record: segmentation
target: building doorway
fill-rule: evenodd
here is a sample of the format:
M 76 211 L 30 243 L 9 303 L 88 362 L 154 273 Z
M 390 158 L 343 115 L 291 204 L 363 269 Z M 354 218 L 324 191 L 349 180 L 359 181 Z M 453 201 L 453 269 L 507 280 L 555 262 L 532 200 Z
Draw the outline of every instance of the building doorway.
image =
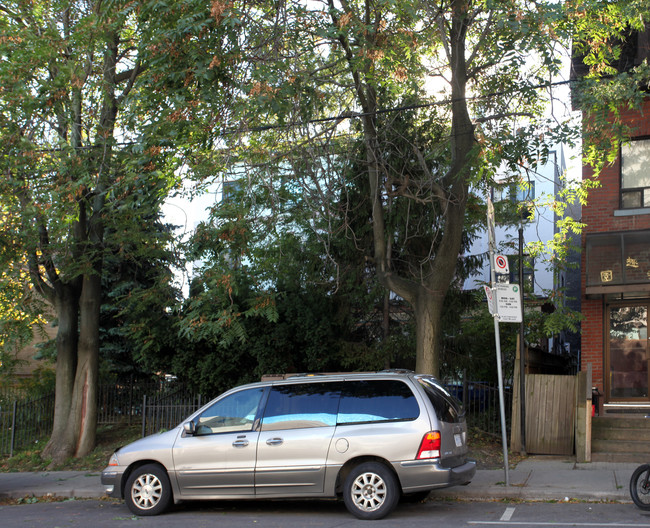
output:
M 613 304 L 608 306 L 607 312 L 608 330 L 608 340 L 606 352 L 606 364 L 607 368 L 606 385 L 606 402 L 631 402 L 646 403 L 650 401 L 649 394 L 648 361 L 648 314 L 649 302 L 639 303 Z

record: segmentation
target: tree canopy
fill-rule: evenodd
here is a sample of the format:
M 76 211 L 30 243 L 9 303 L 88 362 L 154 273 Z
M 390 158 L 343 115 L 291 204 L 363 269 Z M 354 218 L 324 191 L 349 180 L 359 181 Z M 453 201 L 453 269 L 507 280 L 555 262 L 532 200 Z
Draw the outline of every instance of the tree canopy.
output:
M 447 0 L 431 2 L 382 0 L 182 1 L 169 3 L 117 0 L 7 1 L 0 6 L 0 283 L 0 341 L 24 341 L 48 302 L 58 322 L 55 428 L 47 451 L 56 459 L 89 451 L 94 444 L 96 392 L 101 337 L 120 327 L 128 333 L 113 332 L 107 343 L 137 348 L 138 362 L 209 376 L 207 364 L 217 363 L 224 379 L 241 370 L 258 375 L 262 369 L 328 368 L 330 358 L 322 357 L 316 344 L 342 351 L 339 364 L 356 369 L 385 362 L 388 355 L 362 349 L 360 316 L 381 307 L 385 343 L 405 329 L 390 333 L 390 306 L 397 303 L 415 318 L 415 369 L 438 374 L 445 333 L 445 301 L 475 264 L 462 256 L 485 218 L 484 199 L 500 170 L 515 179 L 522 169 L 545 161 L 552 144 L 575 140 L 582 132 L 571 119 L 547 114 L 562 65 L 561 52 L 573 37 L 587 67 L 578 103 L 589 109 L 586 153 L 596 167 L 618 142 L 603 142 L 621 104 L 635 105 L 643 95 L 639 81 L 649 79 L 647 62 L 621 74 L 615 63 L 626 35 L 648 23 L 648 5 L 640 0 L 562 2 Z M 204 262 L 189 298 L 177 304 L 170 284 L 174 242 L 159 217 L 163 199 L 180 190 L 182 180 L 193 180 L 199 190 L 217 179 L 236 184 L 237 190 L 194 235 L 192 257 Z M 174 344 L 184 343 L 204 356 L 204 363 L 174 356 Z M 289 332 L 305 357 L 277 356 Z

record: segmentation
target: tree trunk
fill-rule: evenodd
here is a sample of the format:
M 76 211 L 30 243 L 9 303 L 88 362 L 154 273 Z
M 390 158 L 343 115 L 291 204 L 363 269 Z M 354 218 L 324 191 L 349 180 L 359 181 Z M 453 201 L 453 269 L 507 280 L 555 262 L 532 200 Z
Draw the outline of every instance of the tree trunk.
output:
M 437 377 L 439 376 L 440 365 L 439 356 L 439 334 L 440 318 L 442 310 L 444 297 L 441 300 L 430 294 L 422 288 L 414 309 L 416 321 L 416 372 L 421 373 L 432 374 Z
M 78 296 L 72 287 L 63 286 L 61 292 L 56 298 L 55 306 L 58 319 L 58 327 L 56 339 L 57 360 L 56 367 L 55 404 L 53 429 L 51 437 L 43 451 L 43 457 L 52 459 L 54 464 L 64 460 L 73 454 L 75 447 L 66 440 L 69 426 L 68 419 L 73 396 L 73 389 L 75 381 L 75 371 L 77 362 L 78 324 L 79 309 Z
M 54 425 L 51 437 L 43 452 L 43 456 L 51 459 L 51 466 L 57 466 L 72 456 L 80 457 L 89 453 L 95 447 L 97 418 L 99 343 L 99 321 L 101 302 L 101 275 L 97 272 L 84 276 L 80 300 L 70 292 L 56 304 L 59 321 L 57 337 L 56 391 Z
M 416 319 L 416 368 L 418 372 L 439 375 L 440 363 L 440 324 L 446 294 L 454 278 L 458 257 L 461 249 L 464 221 L 475 142 L 473 125 L 470 118 L 466 99 L 467 69 L 465 53 L 468 18 L 467 0 L 454 0 L 451 5 L 453 13 L 450 27 L 440 26 L 450 33 L 442 36 L 441 41 L 450 43 L 447 49 L 451 76 L 452 106 L 450 167 L 443 179 L 444 188 L 436 197 L 439 207 L 444 211 L 442 239 L 432 261 L 423 276 L 419 278 L 400 276 L 391 268 L 391 239 L 386 231 L 383 193 L 384 179 L 376 117 L 378 107 L 376 90 L 367 78 L 371 71 L 361 69 L 349 42 L 342 35 L 339 40 L 345 51 L 356 91 L 357 99 L 364 112 L 362 121 L 366 151 L 366 164 L 369 178 L 374 250 L 374 264 L 379 282 L 409 303 L 414 310 Z
M 97 417 L 98 383 L 99 342 L 99 328 L 101 297 L 101 274 L 92 274 L 85 276 L 80 303 L 80 331 L 77 369 L 70 415 L 71 429 L 76 432 L 75 444 L 76 448 L 74 455 L 78 457 L 86 456 L 95 446 Z

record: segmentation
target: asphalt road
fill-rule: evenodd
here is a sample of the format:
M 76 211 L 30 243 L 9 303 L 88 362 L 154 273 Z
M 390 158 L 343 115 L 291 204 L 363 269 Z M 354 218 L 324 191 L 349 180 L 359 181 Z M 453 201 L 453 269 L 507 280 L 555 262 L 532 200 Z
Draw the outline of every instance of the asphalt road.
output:
M 360 521 L 348 514 L 342 503 L 333 501 L 223 502 L 204 502 L 179 505 L 165 515 L 154 517 L 134 517 L 122 502 L 86 500 L 70 500 L 63 502 L 27 504 L 0 507 L 0 525 L 4 528 L 23 527 L 27 528 L 102 527 L 152 527 L 161 528 L 187 526 L 194 528 L 222 526 L 230 528 L 258 527 L 271 528 L 318 528 L 380 527 L 411 528 L 415 526 L 439 526 L 447 528 L 489 527 L 506 528 L 562 528 L 566 527 L 627 528 L 650 527 L 650 512 L 641 511 L 631 504 L 581 503 L 527 503 L 432 501 L 422 504 L 403 504 L 388 517 L 379 521 Z

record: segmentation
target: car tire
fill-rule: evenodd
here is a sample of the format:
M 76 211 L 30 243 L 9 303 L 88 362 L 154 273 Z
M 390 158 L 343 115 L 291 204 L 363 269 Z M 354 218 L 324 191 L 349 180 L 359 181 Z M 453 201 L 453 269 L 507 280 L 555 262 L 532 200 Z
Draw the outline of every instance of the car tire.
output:
M 352 469 L 345 480 L 343 492 L 344 503 L 349 512 L 358 518 L 364 520 L 376 520 L 384 517 L 394 510 L 398 503 L 401 494 L 397 479 L 392 471 L 383 464 L 375 462 L 366 462 Z
M 141 516 L 150 516 L 157 515 L 164 512 L 170 505 L 172 501 L 172 492 L 169 478 L 166 472 L 160 465 L 154 464 L 146 464 L 134 470 L 128 478 L 126 483 L 125 494 L 125 501 L 129 509 L 135 514 Z

